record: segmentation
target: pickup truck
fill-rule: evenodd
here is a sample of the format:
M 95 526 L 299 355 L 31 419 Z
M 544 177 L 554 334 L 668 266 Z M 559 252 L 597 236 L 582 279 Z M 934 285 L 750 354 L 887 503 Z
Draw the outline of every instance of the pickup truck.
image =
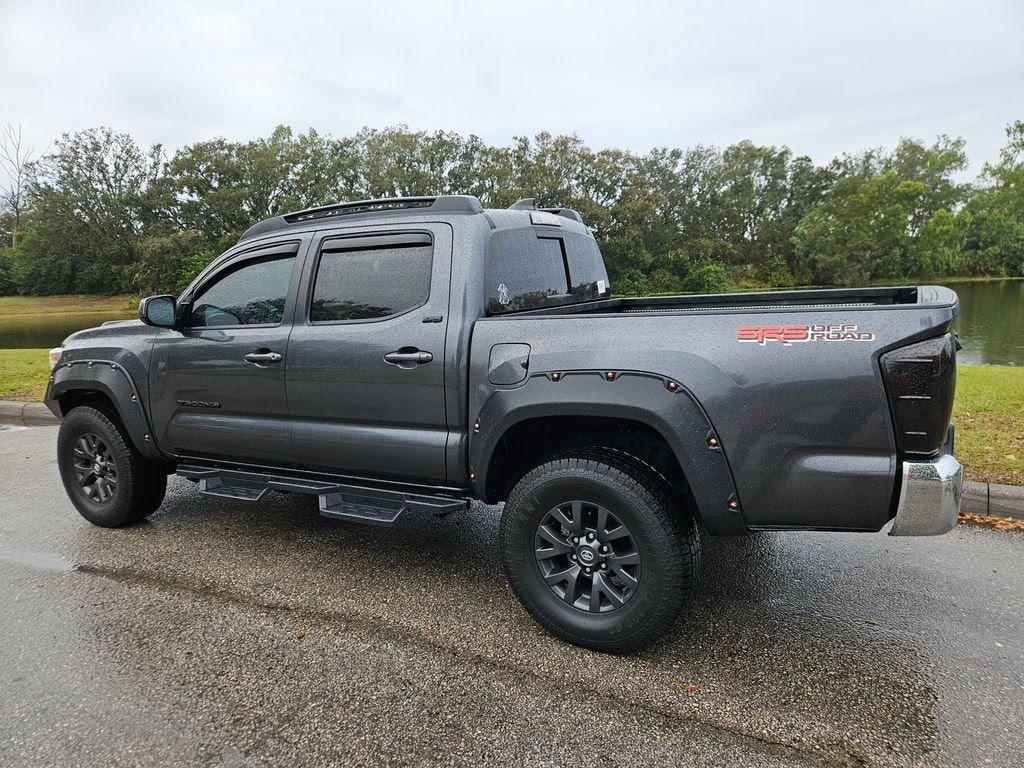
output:
M 445 515 L 479 501 L 504 505 L 499 531 L 500 560 L 513 591 L 544 628 L 571 642 L 614 653 L 638 649 L 670 630 L 698 576 L 701 535 L 736 535 L 765 530 L 881 531 L 894 535 L 934 535 L 951 531 L 957 520 L 963 470 L 952 454 L 957 295 L 944 287 L 922 286 L 627 298 L 613 297 L 597 240 L 575 210 L 538 208 L 528 199 L 505 209 L 485 209 L 474 196 L 437 196 L 342 203 L 274 217 L 253 226 L 178 296 L 153 296 L 140 302 L 139 320 L 113 322 L 74 334 L 52 352 L 46 403 L 61 420 L 57 455 L 64 486 L 79 513 L 96 525 L 116 527 L 142 520 L 160 507 L 171 472 L 195 481 L 203 494 L 256 502 L 269 491 L 315 494 L 323 516 L 388 525 L 405 513 Z

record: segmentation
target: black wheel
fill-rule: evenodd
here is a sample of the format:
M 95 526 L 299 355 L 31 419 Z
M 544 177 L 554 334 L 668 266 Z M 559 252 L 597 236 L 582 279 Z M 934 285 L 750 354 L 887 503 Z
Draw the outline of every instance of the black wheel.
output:
M 602 651 L 627 652 L 644 647 L 670 630 L 682 608 L 687 591 L 695 585 L 700 556 L 700 544 L 695 522 L 667 482 L 645 463 L 619 452 L 580 452 L 546 462 L 525 475 L 510 493 L 501 521 L 500 542 L 503 566 L 511 588 L 534 617 L 550 631 L 569 642 Z
M 72 502 L 81 515 L 94 524 L 106 527 L 120 527 L 143 519 L 158 508 L 164 497 L 167 479 L 160 464 L 146 459 L 135 449 L 117 422 L 100 410 L 84 406 L 73 409 L 62 420 L 58 438 L 58 464 L 64 486 Z

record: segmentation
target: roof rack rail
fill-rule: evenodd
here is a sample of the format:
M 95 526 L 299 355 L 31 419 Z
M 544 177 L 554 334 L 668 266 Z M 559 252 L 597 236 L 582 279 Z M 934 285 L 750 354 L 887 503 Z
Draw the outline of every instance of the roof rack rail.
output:
M 521 198 L 509 207 L 510 210 L 537 210 L 567 218 L 582 224 L 583 220 L 580 214 L 576 210 L 565 208 L 538 208 L 536 204 L 535 198 Z
M 478 198 L 474 196 L 454 195 L 388 198 L 338 203 L 307 209 L 269 218 L 257 223 L 244 232 L 239 241 L 259 235 L 285 228 L 291 225 L 322 219 L 343 216 L 357 216 L 379 214 L 415 213 L 424 211 L 450 213 L 482 213 L 483 208 Z

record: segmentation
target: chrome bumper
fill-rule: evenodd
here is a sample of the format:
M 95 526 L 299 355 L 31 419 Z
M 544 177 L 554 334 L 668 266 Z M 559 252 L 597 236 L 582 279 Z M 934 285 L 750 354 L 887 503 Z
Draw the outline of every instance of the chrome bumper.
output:
M 903 462 L 903 478 L 894 522 L 888 533 L 893 536 L 928 536 L 945 534 L 956 526 L 960 506 L 963 478 L 962 466 L 952 454 L 946 453 L 934 461 L 920 462 Z

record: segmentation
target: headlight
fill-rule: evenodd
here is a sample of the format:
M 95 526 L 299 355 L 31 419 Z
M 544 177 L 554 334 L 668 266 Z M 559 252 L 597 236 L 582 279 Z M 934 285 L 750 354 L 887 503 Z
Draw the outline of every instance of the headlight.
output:
M 49 363 L 51 371 L 59 364 L 62 355 L 63 349 L 62 347 L 56 347 L 49 350 Z

